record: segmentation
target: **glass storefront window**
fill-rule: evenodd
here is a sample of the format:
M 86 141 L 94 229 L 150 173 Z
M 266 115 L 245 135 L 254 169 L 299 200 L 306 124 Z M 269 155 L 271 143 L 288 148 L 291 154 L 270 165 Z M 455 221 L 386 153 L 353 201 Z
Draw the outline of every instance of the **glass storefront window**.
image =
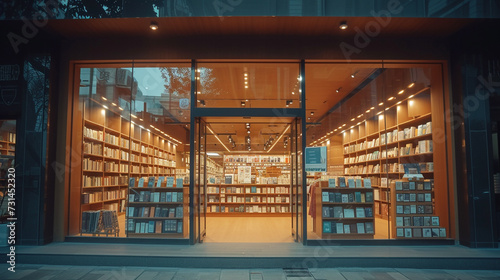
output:
M 309 173 L 309 214 L 308 219 L 309 239 L 422 239 L 451 237 L 450 210 L 446 145 L 445 137 L 444 99 L 441 68 L 434 65 L 401 65 L 397 64 L 372 67 L 337 64 L 307 63 L 306 68 L 306 93 L 309 98 L 315 91 L 328 86 L 333 106 L 317 116 L 308 104 L 310 122 L 314 122 L 307 131 L 307 146 L 326 146 L 328 155 L 327 172 Z M 354 78 L 361 76 L 358 82 L 350 82 L 347 89 L 344 82 Z M 334 79 L 325 74 L 319 77 L 317 73 L 339 73 Z
M 197 107 L 218 108 L 300 108 L 300 98 L 301 94 L 300 85 L 299 63 L 295 62 L 287 63 L 279 62 L 201 62 L 197 64 L 196 75 L 196 89 Z
M 189 167 L 186 163 L 185 146 L 189 140 L 189 130 L 187 126 L 190 120 L 190 86 L 191 68 L 190 63 L 169 63 L 153 64 L 143 63 L 110 65 L 104 63 L 100 65 L 77 65 L 76 80 L 79 84 L 74 94 L 72 144 L 73 158 L 80 158 L 80 162 L 72 162 L 72 169 L 70 189 L 71 202 L 70 209 L 70 236 L 181 238 L 188 238 L 188 173 Z

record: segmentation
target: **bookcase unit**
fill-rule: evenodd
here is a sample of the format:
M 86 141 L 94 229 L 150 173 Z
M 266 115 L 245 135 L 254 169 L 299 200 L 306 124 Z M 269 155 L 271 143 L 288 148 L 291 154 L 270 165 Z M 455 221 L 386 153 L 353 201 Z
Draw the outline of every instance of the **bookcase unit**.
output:
M 211 184 L 207 186 L 207 215 L 212 216 L 218 216 L 237 215 L 246 216 L 277 216 L 290 215 L 290 200 L 290 185 L 286 184 Z
M 431 97 L 429 88 L 425 88 L 409 98 L 401 101 L 396 104 L 361 122 L 344 131 L 343 136 L 344 164 L 344 175 L 349 176 L 355 176 L 368 177 L 375 180 L 373 185 L 374 191 L 374 208 L 376 217 L 388 219 L 390 205 L 390 193 L 388 181 L 402 178 L 404 173 L 403 164 L 408 163 L 418 163 L 425 179 L 434 179 L 434 139 L 435 135 L 433 117 L 439 109 L 434 106 L 434 100 L 431 107 Z M 435 171 L 446 177 L 446 171 L 441 168 Z M 441 142 L 438 148 L 445 152 Z
M 81 205 L 80 209 L 82 216 L 85 211 L 109 210 L 118 212 L 118 216 L 125 214 L 126 200 L 127 195 L 133 193 L 133 188 L 129 188 L 129 178 L 136 176 L 158 178 L 162 176 L 175 176 L 175 160 L 176 146 L 160 134 L 154 133 L 154 126 L 150 125 L 151 129 L 145 127 L 149 126 L 144 121 L 140 124 L 130 120 L 130 114 L 117 110 L 112 110 L 94 100 L 90 100 L 90 105 L 84 107 L 85 116 L 81 120 L 82 133 L 81 138 L 82 159 L 81 174 Z
M 0 155 L 15 156 L 16 144 L 16 133 L 7 131 L 2 131 L 0 134 Z
M 391 182 L 391 188 L 395 190 L 392 195 L 393 206 L 391 209 L 391 214 L 392 238 L 403 239 L 440 238 L 446 238 L 447 221 L 441 219 L 435 214 L 434 187 L 434 180 L 412 180 L 404 179 L 402 180 L 395 180 Z
M 163 237 L 167 235 L 170 237 L 178 237 L 183 238 L 187 236 L 188 219 L 188 214 L 186 205 L 188 201 L 188 187 L 183 187 L 183 179 L 177 179 L 174 185 L 174 177 L 159 177 L 158 179 L 153 176 L 146 179 L 144 178 L 134 177 L 130 179 L 130 193 L 128 197 L 127 218 L 126 230 L 129 237 Z
M 319 181 L 313 184 L 315 200 L 315 210 L 313 222 L 313 230 L 321 239 L 373 239 L 375 232 L 375 228 L 373 208 L 374 203 L 373 194 L 373 190 L 371 187 L 371 181 L 368 179 L 363 180 L 354 178 L 348 179 L 344 177 L 338 177 L 323 181 Z
M 247 183 L 258 184 L 290 184 L 290 157 L 287 155 L 275 155 L 263 154 L 261 155 L 224 155 L 224 174 L 232 176 L 232 183 L 242 183 L 238 177 L 238 167 L 243 166 L 251 166 L 251 181 Z

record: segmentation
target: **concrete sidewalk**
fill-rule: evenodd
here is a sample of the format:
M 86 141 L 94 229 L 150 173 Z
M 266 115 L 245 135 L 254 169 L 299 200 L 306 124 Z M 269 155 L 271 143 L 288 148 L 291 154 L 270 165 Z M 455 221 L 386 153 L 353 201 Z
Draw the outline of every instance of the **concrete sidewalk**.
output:
M 58 280 L 168 280 L 338 280 L 391 279 L 399 280 L 404 279 L 431 279 L 435 280 L 444 279 L 461 279 L 465 280 L 486 279 L 500 279 L 500 270 L 495 271 L 479 270 L 452 270 L 416 269 L 368 268 L 331 268 L 309 269 L 188 269 L 184 268 L 132 267 L 88 266 L 29 265 L 23 264 L 16 266 L 16 272 L 11 272 L 6 269 L 10 266 L 1 264 L 0 269 L 0 279 Z

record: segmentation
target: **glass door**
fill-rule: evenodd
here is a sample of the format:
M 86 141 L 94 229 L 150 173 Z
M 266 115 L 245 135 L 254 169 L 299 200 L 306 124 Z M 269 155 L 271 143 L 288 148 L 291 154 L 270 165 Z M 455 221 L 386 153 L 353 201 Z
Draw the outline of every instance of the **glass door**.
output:
M 291 201 L 292 205 L 291 209 L 292 227 L 292 234 L 296 242 L 303 242 L 303 238 L 302 230 L 303 232 L 302 209 L 302 192 L 303 194 L 302 185 L 302 174 L 301 161 L 302 151 L 301 132 L 300 119 L 296 118 L 291 124 L 291 129 L 290 138 L 291 148 L 290 152 L 291 156 Z
M 195 137 L 195 171 L 194 194 L 194 206 L 195 232 L 195 243 L 197 242 L 202 243 L 206 235 L 206 184 L 207 186 L 206 177 L 206 123 L 200 118 L 196 118 Z

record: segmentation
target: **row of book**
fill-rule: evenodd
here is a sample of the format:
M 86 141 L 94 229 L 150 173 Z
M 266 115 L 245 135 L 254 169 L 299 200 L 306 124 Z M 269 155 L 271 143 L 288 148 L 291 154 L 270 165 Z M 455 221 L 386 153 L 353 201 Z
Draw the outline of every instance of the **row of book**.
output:
M 154 175 L 149 177 L 142 177 L 138 178 L 132 177 L 129 180 L 129 187 L 141 188 L 145 187 L 149 188 L 172 187 L 182 188 L 183 186 L 183 178 L 178 178 L 176 179 L 172 176 L 159 176 L 157 179 Z M 176 184 L 174 186 L 174 179 Z
M 395 219 L 396 223 L 396 227 L 425 227 L 436 226 L 440 226 L 440 221 L 438 216 L 412 216 L 414 217 L 406 216 L 399 216 Z
M 381 134 L 381 137 L 365 141 L 361 143 L 352 144 L 348 146 L 344 147 L 344 154 L 357 152 L 363 150 L 380 146 L 381 145 L 389 144 L 395 142 L 412 138 L 424 135 L 432 134 L 432 126 L 431 122 L 427 122 L 426 124 L 422 124 L 415 127 L 406 128 L 398 131 L 397 129 L 391 132 L 385 134 Z
M 82 167 L 84 171 L 102 171 L 103 169 L 103 164 L 102 160 L 93 160 L 89 158 L 84 158 L 82 163 Z
M 85 204 L 99 202 L 103 201 L 103 193 L 99 191 L 100 192 L 86 192 L 82 193 L 82 204 Z
M 288 196 L 265 197 L 258 196 L 248 197 L 232 196 L 228 196 L 226 197 L 222 197 L 220 198 L 220 202 L 225 203 L 274 203 L 289 203 L 290 201 L 290 197 Z M 213 202 L 217 202 L 219 201 L 215 201 Z
M 83 131 L 83 135 L 86 137 L 98 140 L 103 141 L 104 137 L 104 135 L 103 131 L 99 131 L 86 127 L 84 127 Z
M 237 206 L 228 206 L 222 205 L 220 206 L 216 205 L 212 205 L 206 208 L 209 213 L 289 213 L 290 211 L 289 206 L 265 206 L 255 205 L 247 206 L 243 205 Z
M 430 179 L 425 179 L 427 180 L 408 181 L 402 180 L 394 180 L 394 187 L 396 191 L 411 191 L 418 190 L 416 191 L 429 190 L 433 190 L 434 188 L 434 180 Z
M 119 146 L 120 142 L 120 137 L 108 133 L 104 135 L 104 142 L 114 145 Z
M 131 206 L 127 207 L 127 215 L 129 218 L 134 217 L 159 217 L 178 218 L 182 218 L 184 214 L 183 213 L 183 206 L 171 207 L 162 207 L 158 206 L 142 207 L 133 207 Z
M 348 223 L 344 223 L 336 221 L 323 221 L 322 228 L 323 226 L 323 233 L 344 234 L 374 234 L 374 226 L 373 222 Z
M 374 196 L 373 197 L 373 192 L 359 192 L 347 193 L 331 192 L 323 191 L 322 194 L 322 202 L 341 203 L 368 203 L 373 202 Z
M 104 171 L 107 172 L 117 172 L 128 173 L 129 169 L 129 165 L 127 164 L 121 164 L 116 162 L 110 161 L 104 161 Z
M 183 192 L 157 192 L 145 191 L 135 192 L 134 190 L 134 193 L 130 193 L 129 196 L 129 202 L 159 202 L 161 203 L 165 202 L 165 203 L 169 202 L 178 203 L 183 202 Z
M 169 233 L 183 233 L 183 220 L 161 220 L 141 221 L 130 219 L 127 222 L 127 231 L 130 233 L 156 234 Z
M 333 176 L 328 176 L 330 177 L 326 180 L 328 181 L 323 181 L 320 183 L 322 187 L 335 188 L 372 188 L 372 179 L 370 178 L 353 177 Z
M 243 193 L 250 194 L 256 193 L 273 194 L 289 194 L 289 187 L 282 186 L 266 187 L 259 187 L 255 186 L 247 187 L 225 187 L 207 186 L 207 193 L 218 194 L 218 193 L 225 194 L 223 193 L 234 194 L 245 194 Z
M 431 204 L 412 204 L 410 205 L 396 205 L 396 214 L 399 215 L 404 215 L 423 214 L 433 214 L 433 205 Z
M 84 142 L 83 145 L 83 149 L 84 153 L 89 154 L 95 155 L 102 156 L 103 152 L 103 148 L 102 144 L 95 143 L 89 142 Z
M 225 155 L 224 158 L 224 162 L 235 163 L 289 163 L 290 161 L 290 157 L 288 156 L 275 156 L 253 155 Z
M 396 201 L 399 202 L 432 202 L 432 193 L 430 192 L 427 192 L 423 193 L 397 193 L 396 196 Z
M 98 233 L 101 231 L 116 231 L 119 229 L 116 211 L 104 210 L 100 210 L 96 211 L 82 211 L 82 226 L 81 233 Z
M 400 238 L 446 238 L 446 228 L 396 228 L 396 236 Z
M 373 207 L 357 207 L 353 208 L 349 206 L 350 207 L 334 206 L 322 206 L 322 217 L 325 218 L 373 218 Z
M 124 199 L 126 196 L 127 190 L 125 189 L 119 189 L 121 190 L 116 190 L 104 191 L 103 194 L 103 200 L 122 199 Z

